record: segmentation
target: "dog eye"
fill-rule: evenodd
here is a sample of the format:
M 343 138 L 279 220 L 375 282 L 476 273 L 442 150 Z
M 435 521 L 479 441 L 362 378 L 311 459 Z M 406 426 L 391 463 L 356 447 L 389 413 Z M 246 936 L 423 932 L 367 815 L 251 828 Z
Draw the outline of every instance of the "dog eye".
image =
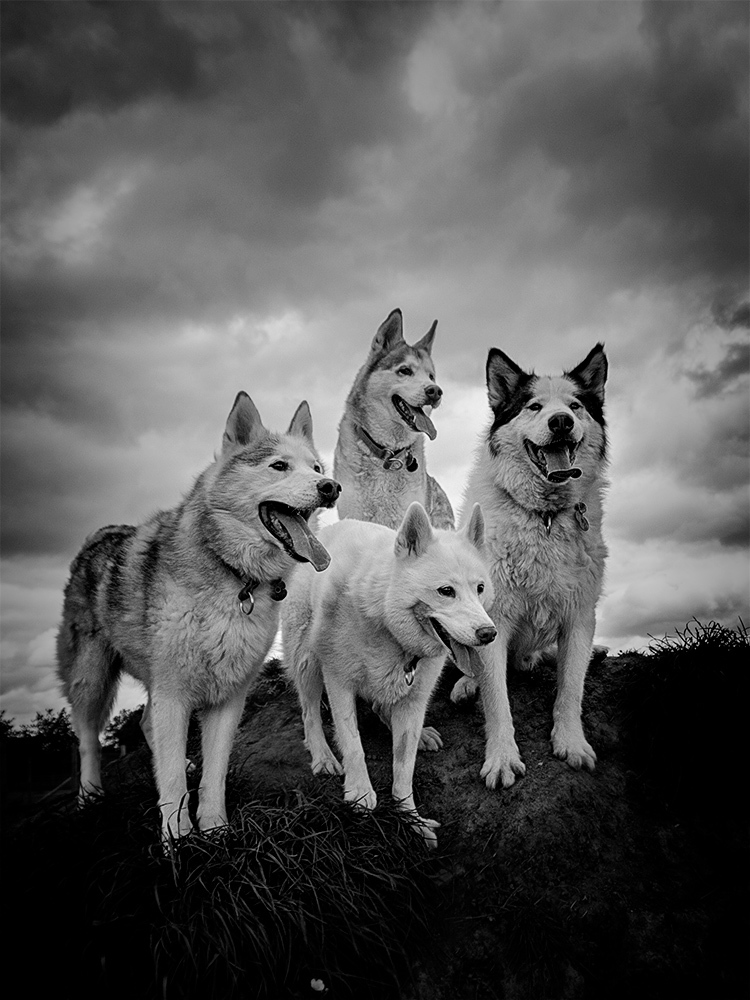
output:
M 452 598 L 456 596 L 454 588 L 451 586 L 444 586 L 438 588 L 438 593 L 442 596 Z
M 397 374 L 405 376 L 413 376 L 413 370 L 407 366 L 403 366 L 397 370 Z
M 581 408 L 581 404 L 579 402 L 573 401 L 570 405 L 570 409 L 573 410 L 577 410 Z
M 543 405 L 537 402 L 533 402 L 528 404 L 527 409 L 534 411 L 540 411 Z
M 477 594 L 480 595 L 484 592 L 485 587 L 483 583 L 479 583 L 477 586 Z
M 430 381 L 435 382 L 435 375 L 431 373 L 430 372 L 428 376 Z
M 290 465 L 285 461 L 280 460 L 273 462 L 269 467 L 278 471 L 288 471 Z
M 323 473 L 323 469 L 321 465 L 319 463 L 315 463 L 313 467 L 313 469 L 316 473 L 321 474 Z

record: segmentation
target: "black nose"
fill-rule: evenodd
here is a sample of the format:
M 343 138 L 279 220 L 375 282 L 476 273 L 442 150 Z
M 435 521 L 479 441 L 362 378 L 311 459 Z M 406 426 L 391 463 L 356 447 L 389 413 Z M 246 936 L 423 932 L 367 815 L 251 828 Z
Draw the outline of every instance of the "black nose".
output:
M 341 487 L 339 483 L 330 479 L 321 479 L 317 485 L 318 493 L 323 500 L 330 504 L 335 502 L 338 498 L 341 492 Z
M 442 388 L 436 384 L 430 384 L 425 389 L 425 395 L 431 405 L 435 405 L 440 399 L 442 395 Z
M 497 635 L 497 630 L 493 627 L 487 626 L 478 628 L 477 627 L 475 634 L 480 643 L 484 645 L 494 641 Z
M 567 413 L 556 413 L 551 416 L 548 421 L 548 425 L 553 434 L 560 435 L 568 434 L 574 428 L 574 421 L 572 416 Z

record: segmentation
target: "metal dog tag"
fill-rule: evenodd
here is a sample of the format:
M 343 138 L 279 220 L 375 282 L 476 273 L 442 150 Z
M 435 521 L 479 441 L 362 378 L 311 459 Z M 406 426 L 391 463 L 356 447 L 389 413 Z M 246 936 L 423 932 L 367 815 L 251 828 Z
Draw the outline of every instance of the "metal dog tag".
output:
M 388 458 L 383 463 L 383 468 L 389 471 L 400 471 L 403 467 L 403 463 L 400 459 L 392 458 Z
M 242 613 L 247 616 L 251 615 L 253 611 L 255 603 L 251 584 L 247 584 L 238 594 L 238 600 Z
M 587 504 L 581 502 L 574 505 L 574 517 L 581 530 L 588 531 L 590 526 L 589 522 L 585 515 L 587 510 Z

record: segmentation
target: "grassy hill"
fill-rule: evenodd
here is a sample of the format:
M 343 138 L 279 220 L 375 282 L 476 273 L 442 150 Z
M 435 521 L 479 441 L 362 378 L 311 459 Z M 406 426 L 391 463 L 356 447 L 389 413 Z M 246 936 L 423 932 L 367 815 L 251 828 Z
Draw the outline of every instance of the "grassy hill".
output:
M 311 776 L 296 700 L 277 664 L 271 664 L 247 706 L 233 752 L 228 785 L 233 827 L 224 837 L 191 837 L 170 859 L 160 852 L 148 749 L 143 745 L 107 767 L 107 799 L 76 811 L 69 795 L 4 825 L 4 900 L 11 900 L 13 947 L 27 951 L 30 939 L 43 959 L 27 972 L 28 981 L 63 994 L 137 998 L 368 997 L 402 1000 L 656 1000 L 669 997 L 734 1000 L 748 996 L 748 803 L 744 759 L 748 688 L 748 632 L 694 624 L 676 637 L 653 645 L 650 655 L 627 654 L 592 665 L 587 682 L 583 721 L 600 760 L 595 773 L 576 773 L 552 757 L 548 744 L 555 679 L 553 666 L 508 678 L 516 735 L 528 773 L 509 790 L 489 792 L 479 778 L 484 742 L 481 708 L 458 710 L 447 698 L 453 676 L 442 679 L 427 716 L 444 737 L 444 750 L 418 756 L 415 785 L 422 814 L 441 820 L 438 851 L 429 853 L 389 804 L 391 740 L 375 716 L 362 707 L 361 726 L 370 772 L 382 804 L 370 817 L 356 814 L 342 804 L 340 779 Z M 189 750 L 199 764 L 198 744 Z

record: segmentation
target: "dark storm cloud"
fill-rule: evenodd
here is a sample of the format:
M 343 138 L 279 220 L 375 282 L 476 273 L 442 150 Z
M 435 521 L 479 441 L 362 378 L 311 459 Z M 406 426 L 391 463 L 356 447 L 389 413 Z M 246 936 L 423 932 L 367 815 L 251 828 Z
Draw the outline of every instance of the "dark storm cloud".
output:
M 731 344 L 720 362 L 711 370 L 697 370 L 685 372 L 696 385 L 698 398 L 718 395 L 724 393 L 728 389 L 737 388 L 738 381 L 750 373 L 750 344 L 745 342 Z
M 3 112 L 10 120 L 38 125 L 50 125 L 78 106 L 89 105 L 112 110 L 141 96 L 162 92 L 183 97 L 195 91 L 198 79 L 198 66 L 193 38 L 173 22 L 165 5 L 157 2 L 133 3 L 128 0 L 84 3 L 71 0 L 38 3 L 5 1 L 0 9 L 2 20 L 2 70 Z
M 529 74 L 507 60 L 496 65 L 499 82 L 506 77 L 502 102 L 489 102 L 483 114 L 484 135 L 477 147 L 478 163 L 501 176 L 515 159 L 532 151 L 541 152 L 550 164 L 567 172 L 561 204 L 571 224 L 561 233 L 561 241 L 572 244 L 598 233 L 597 251 L 605 262 L 615 262 L 623 277 L 677 281 L 701 278 L 745 288 L 749 258 L 748 209 L 748 4 L 719 0 L 711 3 L 652 0 L 642 6 L 639 48 L 625 43 L 621 50 L 550 50 L 546 62 Z M 597 22 L 610 5 L 564 3 L 564 14 Z

